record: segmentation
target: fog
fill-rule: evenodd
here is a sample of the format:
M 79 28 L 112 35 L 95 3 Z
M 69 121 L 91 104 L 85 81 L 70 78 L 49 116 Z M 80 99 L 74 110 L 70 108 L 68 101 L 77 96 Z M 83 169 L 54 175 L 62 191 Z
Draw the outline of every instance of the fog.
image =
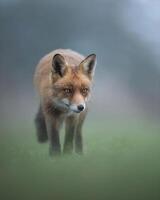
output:
M 159 122 L 160 114 L 160 6 L 159 0 L 87 0 L 83 1 L 67 0 L 0 0 L 0 199 L 6 200 L 13 199 L 19 200 L 38 199 L 79 200 L 83 199 L 102 200 L 110 199 L 127 200 L 160 199 L 159 187 L 160 183 L 160 156 L 160 126 Z M 92 53 L 97 54 L 97 64 L 96 68 L 89 114 L 83 127 L 83 135 L 84 153 L 82 157 L 74 153 L 66 156 L 62 153 L 60 157 L 50 157 L 48 153 L 49 143 L 41 144 L 37 141 L 34 124 L 34 118 L 39 102 L 33 86 L 33 75 L 37 64 L 42 56 L 57 48 L 69 48 L 87 56 Z M 60 133 L 61 148 L 64 142 L 64 129 Z
M 141 117 L 145 116 L 153 119 L 158 119 L 160 115 L 160 65 L 160 1 L 138 0 L 123 0 L 119 1 L 109 0 L 76 1 L 72 0 L 68 1 L 62 0 L 31 1 L 19 0 L 0 0 L 0 23 L 1 27 L 0 36 L 0 79 L 1 101 L 1 114 L 3 125 L 7 119 L 11 121 L 18 120 L 30 120 L 34 114 L 38 105 L 32 82 L 35 67 L 41 57 L 52 50 L 59 48 L 67 48 L 72 49 L 86 55 L 93 53 L 97 53 L 97 65 L 94 84 L 94 90 L 91 109 L 94 115 L 106 117 Z

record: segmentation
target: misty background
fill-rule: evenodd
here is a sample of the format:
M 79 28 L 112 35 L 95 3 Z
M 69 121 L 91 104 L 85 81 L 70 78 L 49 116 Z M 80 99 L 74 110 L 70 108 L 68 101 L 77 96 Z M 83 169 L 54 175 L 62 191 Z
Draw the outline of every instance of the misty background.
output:
M 123 0 L 119 1 L 111 0 L 86 0 L 85 2 L 72 0 L 68 1 L 48 0 L 43 1 L 35 0 L 0 0 L 0 85 L 1 95 L 0 99 L 1 103 L 1 122 L 3 126 L 7 120 L 14 123 L 15 120 L 31 120 L 37 108 L 37 101 L 32 81 L 35 67 L 41 57 L 53 50 L 59 48 L 67 48 L 72 49 L 86 55 L 93 53 L 97 53 L 97 64 L 91 110 L 94 116 L 123 117 L 137 117 L 148 116 L 152 119 L 158 119 L 160 115 L 160 39 L 160 2 L 155 0 L 154 1 L 144 0 Z
M 160 144 L 160 64 L 160 0 L 83 0 L 0 0 L 0 200 L 21 199 L 25 200 L 40 199 L 79 200 L 83 199 L 104 200 L 113 200 L 117 199 L 121 200 L 160 200 L 159 188 L 160 182 Z M 57 48 L 69 48 L 87 56 L 92 53 L 97 54 L 97 65 L 89 114 L 83 128 L 84 148 L 84 156 L 75 155 L 50 158 L 48 154 L 49 143 L 41 144 L 37 142 L 34 125 L 34 117 L 37 110 L 39 101 L 33 86 L 33 77 L 36 65 L 44 55 Z M 60 136 L 63 142 L 64 130 L 62 130 Z

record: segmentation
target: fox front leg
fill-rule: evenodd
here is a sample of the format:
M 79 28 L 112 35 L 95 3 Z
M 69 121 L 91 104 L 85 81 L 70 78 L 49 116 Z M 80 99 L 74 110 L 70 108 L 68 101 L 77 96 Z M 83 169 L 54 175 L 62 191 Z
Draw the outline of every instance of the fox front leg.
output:
M 77 118 L 73 116 L 69 116 L 71 117 L 67 117 L 66 121 L 65 132 L 65 136 L 64 145 L 63 152 L 66 153 L 72 153 L 73 149 L 73 142 L 74 134 L 76 130 L 77 122 Z
M 59 126 L 57 126 L 57 121 L 55 119 L 48 117 L 46 117 L 46 125 L 47 131 L 49 142 L 49 154 L 52 155 L 59 155 L 61 153 L 61 149 L 59 135 Z
M 87 114 L 87 109 L 86 112 L 81 113 L 78 120 L 76 129 L 75 138 L 75 152 L 79 154 L 82 154 L 83 152 L 83 144 L 82 131 L 82 127 Z
M 83 152 L 83 148 L 82 133 L 82 123 L 78 123 L 75 136 L 75 152 L 79 154 L 82 154 Z

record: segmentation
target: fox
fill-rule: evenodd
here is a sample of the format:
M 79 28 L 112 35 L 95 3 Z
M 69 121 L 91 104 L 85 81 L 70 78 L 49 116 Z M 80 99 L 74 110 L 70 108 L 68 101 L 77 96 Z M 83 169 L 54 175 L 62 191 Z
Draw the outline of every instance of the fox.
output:
M 57 49 L 42 57 L 36 68 L 34 75 L 34 84 L 39 98 L 38 111 L 35 118 L 35 124 L 38 142 L 42 143 L 48 141 L 49 141 L 49 155 L 57 155 L 61 154 L 61 150 L 65 154 L 66 153 L 72 153 L 74 149 L 77 154 L 83 154 L 82 127 L 84 123 L 86 116 L 88 112 L 88 105 L 91 94 L 92 84 L 93 86 L 93 80 L 96 64 L 96 54 L 91 54 L 86 57 L 79 53 L 69 49 Z M 61 147 L 59 135 L 60 129 L 63 123 L 65 123 L 65 134 L 64 138 L 63 151 Z

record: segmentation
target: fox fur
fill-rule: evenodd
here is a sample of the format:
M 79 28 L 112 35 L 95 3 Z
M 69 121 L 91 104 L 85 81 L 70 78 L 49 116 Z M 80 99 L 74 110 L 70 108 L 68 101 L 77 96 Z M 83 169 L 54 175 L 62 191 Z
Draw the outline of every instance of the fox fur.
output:
M 83 153 L 82 134 L 82 126 L 86 116 L 88 109 L 88 103 L 90 96 L 96 62 L 96 55 L 92 54 L 86 57 L 74 51 L 67 49 L 58 49 L 46 55 L 40 60 L 36 68 L 34 76 L 34 83 L 39 96 L 40 100 L 38 111 L 35 118 L 35 123 L 36 127 L 37 135 L 39 142 L 44 142 L 49 140 L 49 151 L 51 155 L 61 153 L 61 147 L 60 143 L 59 134 L 60 128 L 63 122 L 65 122 L 65 136 L 63 148 L 63 153 L 71 153 L 73 150 L 73 141 L 76 153 Z

